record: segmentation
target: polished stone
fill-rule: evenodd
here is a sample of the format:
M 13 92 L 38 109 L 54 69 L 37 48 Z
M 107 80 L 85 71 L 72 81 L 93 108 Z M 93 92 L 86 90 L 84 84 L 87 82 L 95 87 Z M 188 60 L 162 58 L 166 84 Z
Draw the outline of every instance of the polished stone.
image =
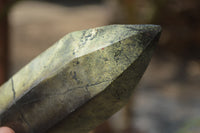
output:
M 86 133 L 107 119 L 126 104 L 129 97 L 142 76 L 150 60 L 154 48 L 159 38 L 161 31 L 160 26 L 154 25 L 111 25 L 71 33 L 65 36 L 51 47 L 37 57 L 12 77 L 4 84 L 0 88 L 0 125 L 4 125 L 12 127 L 18 133 L 41 133 L 46 131 L 50 128 L 49 133 L 62 133 L 64 131 L 68 133 Z

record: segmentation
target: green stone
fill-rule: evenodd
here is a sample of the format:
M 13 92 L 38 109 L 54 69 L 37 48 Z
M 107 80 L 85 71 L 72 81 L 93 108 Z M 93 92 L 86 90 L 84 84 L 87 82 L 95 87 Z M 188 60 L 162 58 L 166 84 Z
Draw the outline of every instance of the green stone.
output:
M 55 133 L 86 133 L 107 119 L 125 105 L 135 87 L 142 76 L 150 60 L 155 45 L 158 41 L 161 31 L 161 27 L 156 25 L 112 25 L 70 33 L 65 36 L 51 47 L 37 57 L 23 68 L 0 87 L 0 126 L 9 126 L 14 129 L 18 133 L 40 133 L 44 132 Z

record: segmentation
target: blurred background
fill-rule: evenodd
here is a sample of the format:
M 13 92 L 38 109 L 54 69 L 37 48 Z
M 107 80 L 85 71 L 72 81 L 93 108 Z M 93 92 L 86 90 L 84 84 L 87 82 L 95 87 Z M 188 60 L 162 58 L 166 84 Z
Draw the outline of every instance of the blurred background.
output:
M 200 0 L 106 0 L 23 0 L 0 0 L 0 85 L 4 82 L 22 67 L 69 32 L 111 24 L 158 24 L 162 26 L 163 30 L 160 41 L 153 57 L 141 81 L 134 92 L 133 96 L 127 106 L 121 110 L 104 123 L 90 133 L 200 133 Z

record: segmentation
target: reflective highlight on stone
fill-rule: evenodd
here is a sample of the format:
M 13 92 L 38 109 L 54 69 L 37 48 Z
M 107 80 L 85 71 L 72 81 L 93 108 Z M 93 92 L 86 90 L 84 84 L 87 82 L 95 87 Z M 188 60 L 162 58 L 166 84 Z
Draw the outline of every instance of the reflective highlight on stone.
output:
M 161 31 L 160 26 L 154 25 L 111 25 L 87 30 L 79 31 L 68 34 L 36 58 L 23 68 L 0 87 L 0 125 L 10 126 L 18 133 L 41 133 L 46 131 L 50 128 L 49 133 L 86 133 L 107 119 L 126 104 L 131 93 L 139 81 L 149 62 L 152 54 L 153 49 L 159 38 Z

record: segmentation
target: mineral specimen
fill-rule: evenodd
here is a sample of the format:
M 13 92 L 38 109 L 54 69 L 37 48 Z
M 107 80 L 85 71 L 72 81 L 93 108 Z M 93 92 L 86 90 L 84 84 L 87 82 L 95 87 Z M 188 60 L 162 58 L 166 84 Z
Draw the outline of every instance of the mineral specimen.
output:
M 161 27 L 156 25 L 111 25 L 102 27 L 75 32 L 68 34 L 36 58 L 23 68 L 0 87 L 0 126 L 8 126 L 14 129 L 18 133 L 40 133 L 44 132 L 55 133 L 62 133 L 63 129 L 67 133 L 85 133 L 94 128 L 99 124 L 107 119 L 126 104 L 128 99 L 144 72 L 150 60 L 154 48 L 159 38 L 161 31 Z

